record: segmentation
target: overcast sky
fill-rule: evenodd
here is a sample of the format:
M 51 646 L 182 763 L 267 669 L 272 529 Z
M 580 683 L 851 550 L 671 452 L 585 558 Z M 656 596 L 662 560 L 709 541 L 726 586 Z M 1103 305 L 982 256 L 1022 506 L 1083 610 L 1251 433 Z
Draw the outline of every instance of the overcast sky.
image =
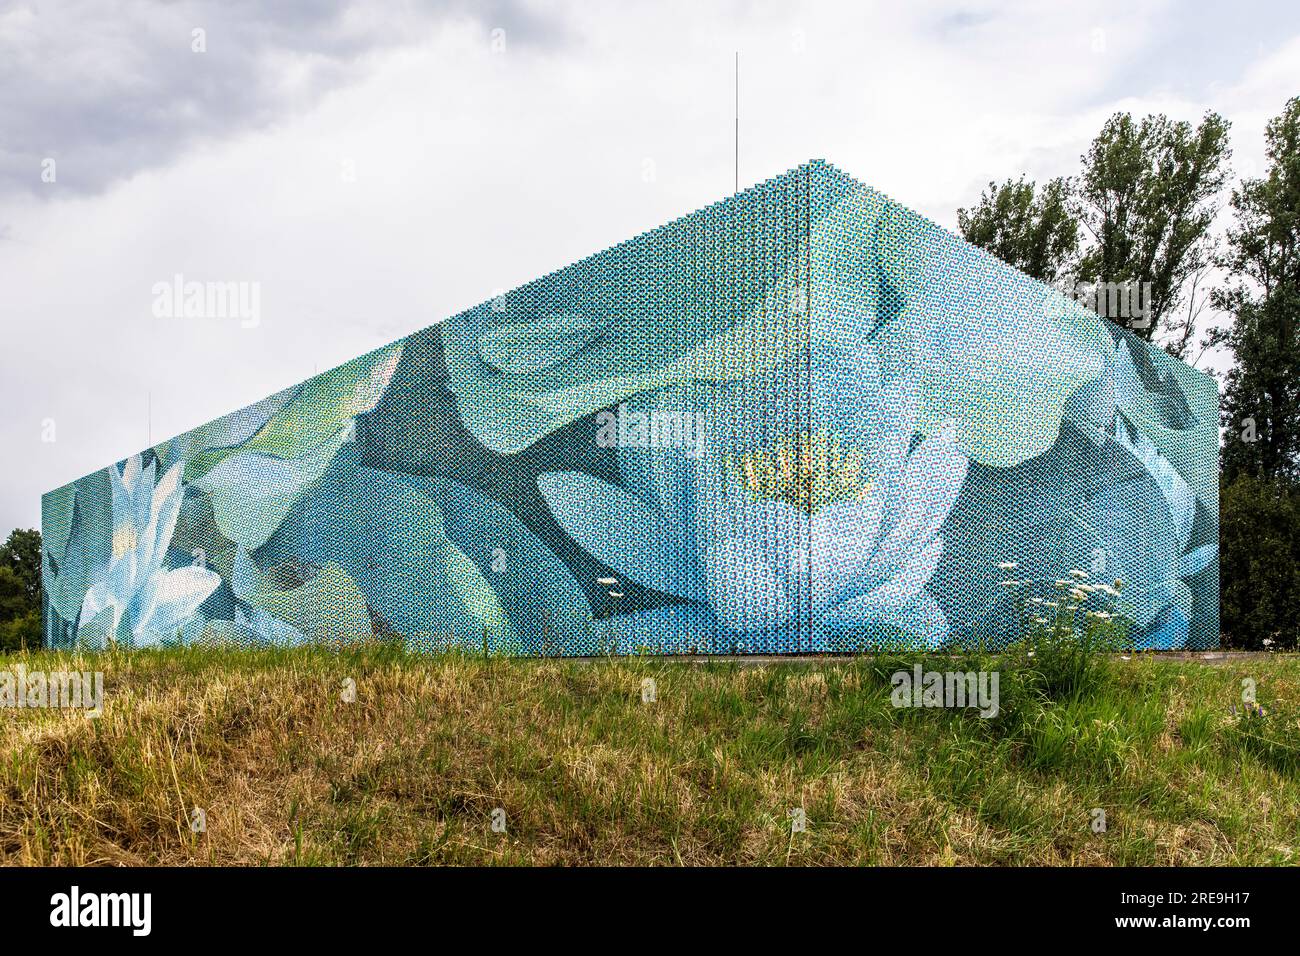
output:
M 1232 122 L 1235 170 L 1255 175 L 1263 168 L 1262 127 L 1300 87 L 1300 3 L 1277 2 L 919 3 L 511 3 L 504 0 L 355 3 L 336 8 L 310 3 L 0 2 L 0 374 L 6 403 L 0 423 L 0 529 L 40 525 L 39 494 L 563 265 L 729 194 L 733 183 L 733 52 L 741 51 L 739 176 L 743 188 L 817 156 L 949 227 L 991 178 L 1068 175 L 1108 114 L 1120 109 L 1193 120 L 1212 108 Z M 261 322 L 156 317 L 153 287 L 178 274 L 190 280 L 259 283 Z

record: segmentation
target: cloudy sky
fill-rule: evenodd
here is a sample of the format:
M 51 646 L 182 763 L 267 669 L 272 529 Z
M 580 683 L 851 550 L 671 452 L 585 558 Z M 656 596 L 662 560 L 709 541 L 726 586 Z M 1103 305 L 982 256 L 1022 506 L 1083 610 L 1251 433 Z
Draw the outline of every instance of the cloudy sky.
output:
M 306 2 L 0 2 L 0 373 L 6 406 L 0 421 L 0 529 L 38 525 L 40 493 L 577 259 L 731 193 L 733 182 L 733 56 L 741 51 L 739 180 L 744 187 L 818 156 L 948 226 L 994 177 L 1071 175 L 1090 138 L 1113 111 L 1162 112 L 1191 121 L 1213 108 L 1233 123 L 1234 168 L 1250 176 L 1263 168 L 1262 127 L 1300 87 L 1300 6 L 1293 2 L 885 3 L 706 2 L 558 3 L 459 0 L 317 4 Z M 179 274 L 188 280 L 258 283 L 260 322 L 156 316 L 154 286 Z

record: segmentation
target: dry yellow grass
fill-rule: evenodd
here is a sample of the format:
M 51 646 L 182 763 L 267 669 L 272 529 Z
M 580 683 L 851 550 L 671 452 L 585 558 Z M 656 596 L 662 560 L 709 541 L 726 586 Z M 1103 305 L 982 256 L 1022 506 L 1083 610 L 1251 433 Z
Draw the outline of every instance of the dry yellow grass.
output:
M 72 711 L 0 711 L 0 861 L 12 864 L 1118 864 L 1286 863 L 1299 859 L 1300 784 L 1285 752 L 1244 743 L 1229 710 L 1243 675 L 1257 679 L 1262 700 L 1300 702 L 1300 663 L 1295 658 L 1243 661 L 1213 668 L 1193 663 L 1129 662 L 1100 698 L 1038 710 L 1011 729 L 962 714 L 895 710 L 869 660 L 757 667 L 638 659 L 588 663 L 410 656 L 374 649 L 338 654 L 316 651 L 244 654 L 197 650 L 90 657 L 32 654 L 0 659 L 0 668 L 104 670 L 106 708 L 97 720 Z M 1092 833 L 1090 812 L 1105 807 L 1107 831 Z M 641 702 L 645 677 L 657 681 L 657 701 Z M 807 830 L 792 833 L 791 810 L 806 814 Z M 190 830 L 195 807 L 206 816 L 206 833 Z M 341 699 L 348 678 L 356 682 L 355 702 Z M 504 810 L 505 833 L 491 827 L 496 808 Z

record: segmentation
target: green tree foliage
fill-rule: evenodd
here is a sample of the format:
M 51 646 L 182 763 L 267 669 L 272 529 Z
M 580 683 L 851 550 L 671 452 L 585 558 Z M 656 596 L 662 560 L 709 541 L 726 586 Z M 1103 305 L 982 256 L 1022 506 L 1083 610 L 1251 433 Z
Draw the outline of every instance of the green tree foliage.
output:
M 29 602 L 23 580 L 12 568 L 0 564 L 0 652 L 15 650 L 25 647 L 40 646 L 42 634 L 40 607 L 33 608 Z
M 1008 264 L 1034 278 L 1050 283 L 1066 278 L 1075 264 L 1079 242 L 1079 230 L 1069 208 L 1070 188 L 1065 179 L 1053 179 L 1040 190 L 1023 176 L 1018 180 L 1008 180 L 1000 186 L 992 181 L 973 209 L 959 209 L 957 215 L 961 234 L 968 241 L 986 250 Z
M 1134 323 L 1133 332 L 1149 340 L 1164 329 L 1185 340 L 1191 337 L 1191 329 L 1167 329 L 1167 318 L 1179 305 L 1189 281 L 1210 264 L 1213 250 L 1209 231 L 1218 210 L 1215 200 L 1227 180 L 1229 156 L 1228 123 L 1211 111 L 1197 127 L 1156 114 L 1136 122 L 1129 113 L 1117 113 L 1109 119 L 1084 155 L 1075 193 L 1077 215 L 1091 240 L 1080 262 L 1079 276 L 1087 281 L 1150 283 L 1150 322 L 1144 327 Z
M 1225 645 L 1254 650 L 1296 648 L 1300 624 L 1300 493 L 1293 484 L 1284 480 L 1257 479 L 1246 473 L 1230 483 L 1224 482 L 1221 489 L 1220 539 L 1221 559 L 1221 625 Z
M 39 531 L 28 529 L 15 529 L 0 550 L 0 563 L 12 569 L 23 582 L 26 594 L 31 605 L 39 609 L 41 602 L 41 536 Z
M 1225 377 L 1222 413 L 1224 429 L 1220 538 L 1222 595 L 1221 618 L 1227 644 L 1244 647 L 1296 647 L 1300 620 L 1300 97 L 1294 97 L 1266 128 L 1267 169 L 1263 178 L 1243 181 L 1230 200 L 1235 220 L 1219 263 L 1229 274 L 1228 283 L 1216 294 L 1216 304 L 1233 317 L 1233 324 L 1213 338 L 1232 352 L 1236 363 Z
M 0 621 L 6 621 L 25 613 L 32 607 L 27 596 L 24 582 L 10 567 L 0 564 Z
M 1294 97 L 1266 129 L 1267 172 L 1263 178 L 1244 181 L 1231 197 L 1235 226 L 1228 233 L 1228 250 L 1219 260 L 1232 278 L 1216 297 L 1217 306 L 1234 317 L 1234 323 L 1215 337 L 1233 353 L 1236 365 L 1225 377 L 1222 423 L 1226 428 L 1222 460 L 1224 477 L 1230 482 L 1243 473 L 1265 478 L 1299 479 L 1300 460 L 1300 97 Z
M 1149 341 L 1157 336 L 1171 354 L 1186 358 L 1194 343 L 1197 322 L 1209 301 L 1204 284 L 1214 262 L 1211 228 L 1218 210 L 1216 202 L 1229 174 L 1228 123 L 1209 112 L 1197 127 L 1156 114 L 1137 121 L 1128 113 L 1117 113 L 1108 120 L 1081 159 L 1082 167 L 1077 178 L 1052 180 L 1040 190 L 1024 177 L 989 186 L 973 209 L 958 209 L 958 225 L 963 236 L 1021 271 L 1046 282 L 1131 283 L 1150 292 L 1142 302 L 1151 312 L 1138 320 L 1109 315 Z
M 41 607 L 42 603 L 41 578 L 41 539 L 38 531 L 17 529 L 13 531 L 4 545 L 0 547 L 0 652 L 42 645 Z

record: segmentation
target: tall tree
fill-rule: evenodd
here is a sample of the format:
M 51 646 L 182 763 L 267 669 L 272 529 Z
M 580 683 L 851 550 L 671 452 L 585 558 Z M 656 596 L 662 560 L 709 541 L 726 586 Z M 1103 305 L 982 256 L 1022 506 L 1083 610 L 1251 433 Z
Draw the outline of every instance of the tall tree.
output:
M 1076 188 L 1076 213 L 1092 241 L 1081 259 L 1080 278 L 1100 283 L 1149 283 L 1148 313 L 1140 321 L 1126 320 L 1134 332 L 1150 341 L 1161 329 L 1169 313 L 1180 305 L 1190 278 L 1202 272 L 1210 262 L 1213 251 L 1209 231 L 1218 209 L 1214 200 L 1225 184 L 1230 154 L 1227 123 L 1211 111 L 1194 130 L 1190 123 L 1170 121 L 1165 115 L 1151 115 L 1137 123 L 1129 113 L 1112 115 L 1082 158 L 1083 167 Z M 1184 342 L 1192 336 L 1189 330 L 1179 336 Z
M 0 546 L 0 567 L 10 568 L 22 583 L 29 605 L 39 611 L 41 604 L 41 536 L 39 531 L 28 529 L 14 529 L 5 543 Z
M 26 592 L 25 582 L 9 567 L 0 564 L 0 624 L 4 623 L 28 613 L 32 608 Z
M 42 639 L 41 611 L 42 607 L 41 582 L 41 537 L 38 531 L 15 529 L 0 549 L 0 652 L 40 646 Z
M 1228 233 L 1228 249 L 1218 262 L 1229 274 L 1229 283 L 1216 296 L 1216 305 L 1235 318 L 1231 327 L 1216 334 L 1214 341 L 1228 346 L 1237 363 L 1226 376 L 1222 422 L 1226 429 L 1222 460 L 1225 481 L 1231 481 L 1241 474 L 1290 480 L 1300 477 L 1300 96 L 1292 98 L 1266 128 L 1267 169 L 1263 178 L 1243 181 L 1230 200 L 1236 224 Z
M 1219 526 L 1221 628 L 1228 646 L 1257 650 L 1297 648 L 1300 623 L 1300 489 L 1285 481 L 1259 479 L 1243 473 L 1230 483 L 1222 482 Z
M 1069 185 L 1065 179 L 1052 179 L 1040 190 L 1023 176 L 1018 180 L 1008 180 L 1001 185 L 991 182 L 973 209 L 959 209 L 957 215 L 960 232 L 967 241 L 984 249 L 1020 271 L 1048 283 L 1054 283 L 1068 276 L 1075 263 L 1079 241 L 1078 227 L 1069 208 Z

